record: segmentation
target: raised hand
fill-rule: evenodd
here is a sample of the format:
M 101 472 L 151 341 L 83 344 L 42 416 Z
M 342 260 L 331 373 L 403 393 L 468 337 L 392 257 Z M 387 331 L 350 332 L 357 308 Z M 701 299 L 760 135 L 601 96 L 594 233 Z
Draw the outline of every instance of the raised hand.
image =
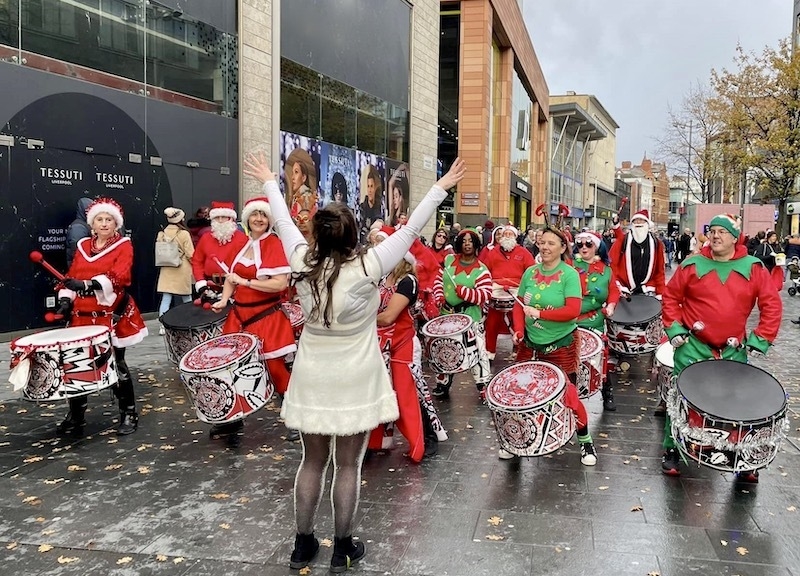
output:
M 249 153 L 244 160 L 244 166 L 243 173 L 255 178 L 263 184 L 264 183 L 270 180 L 276 180 L 275 175 L 270 169 L 263 151 L 259 151 L 257 154 Z
M 446 190 L 448 190 L 460 182 L 463 178 L 467 170 L 465 162 L 459 157 L 457 157 L 446 174 L 437 181 L 436 185 Z

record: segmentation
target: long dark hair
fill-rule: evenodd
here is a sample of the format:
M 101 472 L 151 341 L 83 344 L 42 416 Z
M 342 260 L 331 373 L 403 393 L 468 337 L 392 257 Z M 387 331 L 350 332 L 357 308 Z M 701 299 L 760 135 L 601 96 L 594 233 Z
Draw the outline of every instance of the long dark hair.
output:
M 344 203 L 334 202 L 317 211 L 313 217 L 312 233 L 314 241 L 309 247 L 303 262 L 309 269 L 301 277 L 310 283 L 313 302 L 313 308 L 309 319 L 322 322 L 325 327 L 330 327 L 332 320 L 332 292 L 341 268 L 344 263 L 362 255 L 357 251 L 358 241 L 358 231 L 353 213 Z M 327 291 L 326 299 L 323 305 L 321 287 L 323 283 Z

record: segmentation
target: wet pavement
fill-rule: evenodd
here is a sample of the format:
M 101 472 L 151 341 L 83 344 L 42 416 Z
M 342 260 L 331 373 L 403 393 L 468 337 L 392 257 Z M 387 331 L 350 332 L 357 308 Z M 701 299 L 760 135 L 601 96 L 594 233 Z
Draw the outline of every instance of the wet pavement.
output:
M 604 414 L 599 394 L 586 401 L 599 461 L 595 467 L 582 467 L 575 443 L 550 456 L 500 462 L 490 411 L 479 402 L 471 377 L 460 375 L 449 400 L 435 401 L 451 439 L 440 444 L 438 454 L 416 466 L 403 455 L 404 441 L 391 451 L 372 455 L 365 463 L 355 535 L 367 543 L 367 556 L 352 573 L 375 575 L 662 575 L 800 575 L 800 403 L 800 371 L 796 364 L 800 328 L 788 322 L 800 316 L 800 299 L 784 293 L 785 311 L 781 335 L 767 358 L 755 362 L 774 374 L 790 393 L 790 437 L 756 486 L 735 483 L 732 474 L 686 465 L 680 479 L 664 477 L 659 471 L 663 420 L 652 415 L 657 402 L 656 380 L 646 361 L 634 361 L 617 386 L 618 411 Z M 115 436 L 116 406 L 106 392 L 91 396 L 84 439 L 58 439 L 53 430 L 66 411 L 63 403 L 37 404 L 18 400 L 7 383 L 0 396 L 0 572 L 5 574 L 224 575 L 270 575 L 298 574 L 287 567 L 294 537 L 292 487 L 301 451 L 299 443 L 288 442 L 274 404 L 248 418 L 239 445 L 209 439 L 208 426 L 197 420 L 174 367 L 168 363 L 156 322 L 149 322 L 152 335 L 128 352 L 128 361 L 139 380 L 140 429 L 130 437 Z M 308 574 L 327 574 L 331 554 L 332 526 L 327 492 L 318 516 L 317 536 L 326 539 Z M 501 339 L 495 370 L 508 364 L 510 340 Z M 7 381 L 9 352 L 2 344 L 0 378 Z

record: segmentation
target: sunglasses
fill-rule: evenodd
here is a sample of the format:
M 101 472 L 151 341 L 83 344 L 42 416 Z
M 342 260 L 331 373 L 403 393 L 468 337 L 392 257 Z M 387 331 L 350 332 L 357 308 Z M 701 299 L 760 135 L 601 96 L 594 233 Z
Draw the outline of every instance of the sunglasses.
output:
M 585 247 L 589 248 L 594 246 L 594 243 L 590 241 L 584 241 L 586 242 L 581 241 L 577 241 L 573 244 L 579 249 Z

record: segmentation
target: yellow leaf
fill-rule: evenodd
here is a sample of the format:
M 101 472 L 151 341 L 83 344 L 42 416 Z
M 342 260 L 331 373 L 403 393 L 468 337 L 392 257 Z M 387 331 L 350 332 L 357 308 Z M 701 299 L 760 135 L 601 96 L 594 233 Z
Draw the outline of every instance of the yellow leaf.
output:
M 173 560 L 174 565 L 175 564 L 179 564 L 184 562 L 186 558 L 182 557 L 178 557 Z
M 300 576 L 306 576 L 311 573 L 311 569 L 307 566 L 299 570 L 299 572 Z
M 47 520 L 43 517 L 37 517 L 35 520 L 36 522 L 41 523 L 45 522 Z
M 489 523 L 495 526 L 497 526 L 503 522 L 503 519 L 497 516 L 493 516 L 487 520 L 488 522 Z
M 221 499 L 226 499 L 230 498 L 230 495 L 226 493 L 216 493 L 211 496 L 212 498 L 220 500 Z
M 116 564 L 119 565 L 123 565 L 132 562 L 133 558 L 131 557 L 126 556 L 121 558 L 117 560 Z
M 321 540 L 320 541 L 320 545 L 330 548 L 333 544 L 332 540 L 328 539 L 329 538 L 325 538 Z
M 196 430 L 191 432 L 192 435 L 200 435 L 204 433 L 202 430 Z
M 67 470 L 71 472 L 79 471 L 83 471 L 87 470 L 86 468 L 78 465 L 71 465 L 69 466 L 68 466 Z
M 53 534 L 57 531 L 53 529 L 42 530 L 42 535 L 48 536 Z
M 24 503 L 31 503 L 36 500 L 38 500 L 38 497 L 34 496 L 28 496 L 21 501 Z
M 598 489 L 602 491 L 610 489 L 609 488 L 609 486 L 599 486 Z
M 787 507 L 787 511 L 794 512 L 796 511 L 796 507 L 792 505 L 792 506 Z
M 250 453 L 245 456 L 246 461 L 247 460 L 253 460 L 257 459 L 257 455 L 253 454 L 254 453 Z
M 163 407 L 156 408 L 152 411 L 157 412 L 165 412 L 172 409 L 171 407 L 167 406 L 161 406 Z
M 112 464 L 107 466 L 103 469 L 106 471 L 110 471 L 117 470 L 122 468 L 122 465 L 120 464 Z
M 241 497 L 236 501 L 239 503 L 246 503 L 250 502 L 250 498 L 246 497 Z
M 164 451 L 174 450 L 176 446 L 172 445 L 163 445 L 159 447 L 161 448 L 160 449 Z
M 231 528 L 230 524 L 226 523 L 223 523 L 219 524 L 220 529 L 221 528 L 227 530 Z
M 285 458 L 284 455 L 280 454 L 276 454 L 272 456 L 273 460 L 277 461 L 281 461 Z
M 17 547 L 17 543 L 15 542 L 10 542 L 12 543 L 7 544 L 6 549 L 11 550 L 15 549 Z
M 109 438 L 107 441 L 108 444 L 114 444 L 119 442 L 120 441 L 116 438 Z
M 167 560 L 167 556 L 163 555 L 157 555 L 156 558 L 157 561 L 162 562 L 166 561 Z
M 598 436 L 601 438 L 607 438 L 610 436 L 606 433 L 598 433 Z
M 33 456 L 27 458 L 22 461 L 25 463 L 32 463 L 37 462 L 43 460 L 43 456 Z
M 58 484 L 59 483 L 64 482 L 64 478 L 58 478 L 56 479 L 45 479 L 44 482 L 45 484 L 50 485 Z
M 43 544 L 38 547 L 38 551 L 41 553 L 44 553 L 49 551 L 53 549 L 53 546 L 48 544 Z
M 499 541 L 504 539 L 504 536 L 501 535 L 489 534 L 487 536 L 486 534 L 486 539 L 493 541 Z
M 137 471 L 141 474 L 149 474 L 151 471 L 149 467 L 147 466 L 139 466 L 137 469 Z
M 643 510 L 643 507 L 640 505 L 636 505 L 631 508 L 631 512 L 639 512 Z
M 147 449 L 152 447 L 152 444 L 143 444 L 139 446 L 138 446 L 136 450 L 140 452 L 147 450 Z
M 59 556 L 57 560 L 59 564 L 69 564 L 80 561 L 78 557 L 68 557 L 61 555 L 63 556 Z
M 721 545 L 724 546 L 728 546 L 728 541 L 724 540 L 720 540 Z
M 739 554 L 743 556 L 745 555 L 749 552 L 747 548 L 741 546 L 736 548 L 736 552 Z

